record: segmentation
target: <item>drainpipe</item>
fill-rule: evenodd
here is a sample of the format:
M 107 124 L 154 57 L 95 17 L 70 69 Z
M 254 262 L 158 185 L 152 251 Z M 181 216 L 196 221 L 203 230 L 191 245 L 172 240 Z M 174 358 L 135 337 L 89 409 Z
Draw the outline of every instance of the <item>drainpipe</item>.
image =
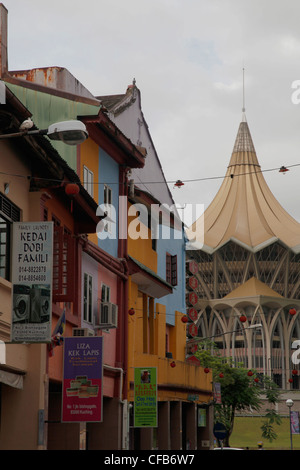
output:
M 8 65 L 7 44 L 7 33 L 8 29 L 7 24 L 8 11 L 2 3 L 0 3 L 0 78 L 5 77 L 3 76 L 7 75 L 8 69 Z
M 110 370 L 112 371 L 119 372 L 120 376 L 119 395 L 119 402 L 122 406 L 122 411 L 121 415 L 122 419 L 121 432 L 121 437 L 122 447 L 121 445 L 122 450 L 129 450 L 129 410 L 127 402 L 127 399 L 123 400 L 122 401 L 123 383 L 124 369 L 117 367 L 115 367 L 104 364 L 104 369 Z

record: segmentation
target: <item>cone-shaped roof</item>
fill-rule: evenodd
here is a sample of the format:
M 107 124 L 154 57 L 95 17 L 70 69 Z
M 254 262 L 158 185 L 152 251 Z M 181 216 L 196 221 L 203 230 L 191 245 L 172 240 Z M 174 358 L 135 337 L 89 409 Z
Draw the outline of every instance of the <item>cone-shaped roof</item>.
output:
M 226 174 L 220 188 L 212 202 L 200 218 L 187 231 L 188 237 L 192 240 L 198 227 L 204 227 L 203 251 L 212 252 L 230 240 L 234 240 L 251 250 L 255 251 L 273 242 L 277 239 L 281 241 L 295 252 L 300 252 L 300 224 L 287 213 L 272 194 L 265 180 L 259 164 L 246 118 L 244 113 L 240 124 L 233 150 Z M 197 239 L 202 238 L 197 233 Z
M 254 277 L 252 277 L 243 284 L 238 287 L 225 296 L 223 299 L 237 298 L 250 297 L 259 296 L 263 296 L 276 297 L 283 298 L 283 297 L 261 281 Z

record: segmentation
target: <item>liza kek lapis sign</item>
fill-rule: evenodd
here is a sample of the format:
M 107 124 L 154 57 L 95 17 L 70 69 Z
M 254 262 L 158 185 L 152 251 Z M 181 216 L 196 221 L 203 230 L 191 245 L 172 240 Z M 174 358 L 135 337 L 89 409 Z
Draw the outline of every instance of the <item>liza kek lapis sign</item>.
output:
M 64 365 L 62 415 L 62 422 L 97 422 L 102 421 L 102 386 L 103 362 L 102 358 L 103 350 L 103 337 L 66 337 L 64 341 Z

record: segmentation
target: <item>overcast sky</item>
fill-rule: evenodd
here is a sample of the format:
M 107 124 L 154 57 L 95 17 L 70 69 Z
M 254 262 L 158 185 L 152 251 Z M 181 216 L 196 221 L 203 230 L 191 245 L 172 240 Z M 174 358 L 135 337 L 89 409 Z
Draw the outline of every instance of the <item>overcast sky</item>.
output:
M 134 77 L 142 95 L 142 108 L 164 171 L 167 182 L 182 179 L 186 184 L 180 189 L 171 188 L 175 202 L 208 205 L 216 194 L 227 168 L 242 115 L 243 97 L 243 68 L 245 68 L 245 102 L 247 119 L 260 164 L 270 189 L 281 204 L 293 217 L 300 221 L 300 104 L 292 103 L 292 83 L 300 79 L 300 0 L 136 0 L 50 0 L 5 0 L 4 4 L 8 10 L 8 61 L 10 70 L 27 69 L 38 67 L 57 66 L 66 67 L 94 96 L 124 93 Z M 296 165 L 283 175 L 273 168 Z

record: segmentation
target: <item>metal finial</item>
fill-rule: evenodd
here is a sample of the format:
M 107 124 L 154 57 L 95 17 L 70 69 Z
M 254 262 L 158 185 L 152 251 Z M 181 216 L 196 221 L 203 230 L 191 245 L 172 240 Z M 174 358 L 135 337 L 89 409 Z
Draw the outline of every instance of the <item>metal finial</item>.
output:
M 242 111 L 244 114 L 245 110 L 245 90 L 244 77 L 244 73 L 245 69 L 243 67 L 243 106 Z

